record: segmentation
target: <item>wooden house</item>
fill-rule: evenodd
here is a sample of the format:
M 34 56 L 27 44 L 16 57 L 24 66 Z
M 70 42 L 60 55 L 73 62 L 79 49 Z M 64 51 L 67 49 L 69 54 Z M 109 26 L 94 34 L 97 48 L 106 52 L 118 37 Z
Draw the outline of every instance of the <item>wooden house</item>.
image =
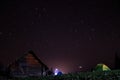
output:
M 49 68 L 35 55 L 33 51 L 29 51 L 29 52 L 25 54 L 12 63 L 10 64 L 8 68 L 9 68 L 10 75 L 14 76 L 15 77 L 20 77 L 23 76 L 21 77 L 32 76 L 42 76 L 47 75 L 47 74 L 49 70 Z

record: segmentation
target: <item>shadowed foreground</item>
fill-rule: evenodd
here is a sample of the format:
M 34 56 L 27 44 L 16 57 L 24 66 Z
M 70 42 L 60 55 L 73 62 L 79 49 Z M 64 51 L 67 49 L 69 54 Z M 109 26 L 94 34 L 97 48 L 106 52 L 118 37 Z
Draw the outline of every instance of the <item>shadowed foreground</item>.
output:
M 8 80 L 120 80 L 120 70 L 115 70 L 113 71 L 106 71 L 102 72 L 104 71 L 100 72 L 101 71 L 97 72 L 86 72 L 74 73 L 66 74 L 58 76 L 52 76 L 38 77 L 33 77 L 19 78 L 12 78 Z

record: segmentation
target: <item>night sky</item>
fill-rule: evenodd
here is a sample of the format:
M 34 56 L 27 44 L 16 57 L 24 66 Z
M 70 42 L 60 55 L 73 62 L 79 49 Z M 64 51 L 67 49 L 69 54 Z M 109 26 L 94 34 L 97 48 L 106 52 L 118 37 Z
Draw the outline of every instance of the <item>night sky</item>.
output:
M 29 50 L 33 50 L 35 53 L 48 67 L 57 68 L 66 73 L 69 72 L 73 72 L 85 70 L 89 70 L 94 67 L 97 63 L 104 63 L 110 67 L 110 68 L 114 68 L 114 58 L 115 52 L 120 50 L 120 13 L 118 5 L 120 5 L 119 4 L 117 0 L 111 1 L 113 0 L 62 0 L 64 1 L 58 0 L 27 0 L 21 1 L 23 0 L 17 0 L 13 2 L 11 1 L 4 0 L 0 2 L 0 62 L 4 63 L 6 65 L 9 63 L 13 62 L 13 61 L 29 51 Z M 79 66 L 82 66 L 82 69 L 79 68 Z

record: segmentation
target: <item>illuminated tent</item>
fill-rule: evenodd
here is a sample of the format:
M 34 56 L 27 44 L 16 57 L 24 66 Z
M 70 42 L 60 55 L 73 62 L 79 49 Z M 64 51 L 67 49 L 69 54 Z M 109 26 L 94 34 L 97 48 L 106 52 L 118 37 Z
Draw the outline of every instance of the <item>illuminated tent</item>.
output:
M 94 70 L 95 71 L 110 71 L 111 69 L 107 66 L 104 64 L 97 64 L 97 65 Z

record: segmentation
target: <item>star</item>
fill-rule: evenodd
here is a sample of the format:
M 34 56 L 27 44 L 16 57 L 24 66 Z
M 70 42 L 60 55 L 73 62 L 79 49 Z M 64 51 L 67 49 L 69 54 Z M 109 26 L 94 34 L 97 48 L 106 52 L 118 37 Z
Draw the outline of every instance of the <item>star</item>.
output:
M 4 33 L 0 32 L 0 36 L 1 35 Z
M 39 8 L 35 8 L 36 12 L 38 9 Z
M 32 22 L 32 26 L 34 24 L 33 20 Z
M 84 24 L 84 20 L 81 20 L 80 23 L 83 24 Z
M 46 8 L 42 8 L 44 9 L 42 10 L 46 12 Z
M 12 36 L 12 32 L 9 32 L 9 36 Z
M 78 29 L 75 29 L 74 32 L 78 32 Z
M 91 28 L 91 31 L 94 32 L 95 30 L 95 28 Z
M 46 16 L 48 17 L 48 13 Z
M 38 17 L 41 17 L 41 14 L 39 14 Z
M 90 38 L 89 36 L 89 40 L 92 40 L 91 36 Z
M 53 18 L 52 21 L 55 22 L 56 22 L 56 18 Z

